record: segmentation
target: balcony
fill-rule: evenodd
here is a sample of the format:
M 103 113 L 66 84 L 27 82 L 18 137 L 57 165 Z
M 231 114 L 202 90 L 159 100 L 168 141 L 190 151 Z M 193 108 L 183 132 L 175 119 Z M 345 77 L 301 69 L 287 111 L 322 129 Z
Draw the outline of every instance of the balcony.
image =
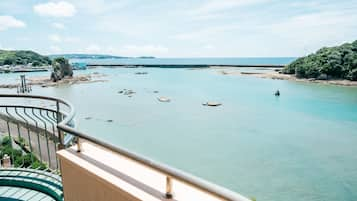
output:
M 71 104 L 63 100 L 50 97 L 2 94 L 0 98 L 0 130 L 2 166 L 0 170 L 0 192 L 19 189 L 26 194 L 34 193 L 40 196 L 47 196 L 49 200 L 83 201 L 140 200 L 150 201 L 165 200 L 202 200 L 206 201 L 225 200 L 248 201 L 248 199 L 238 194 L 171 167 L 156 162 L 121 148 L 112 145 L 94 138 L 89 135 L 76 130 L 74 121 L 75 111 Z M 8 200 L 25 200 L 25 199 L 8 196 Z

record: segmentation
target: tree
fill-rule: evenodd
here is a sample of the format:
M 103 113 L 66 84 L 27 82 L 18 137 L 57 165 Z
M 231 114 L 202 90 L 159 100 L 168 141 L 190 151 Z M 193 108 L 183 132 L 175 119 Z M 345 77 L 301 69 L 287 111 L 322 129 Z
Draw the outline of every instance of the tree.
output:
M 12 59 L 8 58 L 6 59 L 5 59 L 3 63 L 5 64 L 3 65 L 12 65 L 14 62 Z
M 40 66 L 41 63 L 38 61 L 34 61 L 32 64 L 32 66 Z

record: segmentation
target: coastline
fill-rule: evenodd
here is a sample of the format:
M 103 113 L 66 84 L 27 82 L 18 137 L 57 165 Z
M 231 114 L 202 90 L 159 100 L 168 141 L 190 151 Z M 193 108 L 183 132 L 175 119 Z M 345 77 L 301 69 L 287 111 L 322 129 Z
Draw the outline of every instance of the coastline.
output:
M 312 83 L 326 84 L 344 86 L 348 86 L 357 87 L 357 81 L 344 80 L 340 79 L 321 80 L 313 79 L 298 78 L 294 75 L 284 74 L 279 73 L 275 67 L 258 67 L 253 70 L 259 70 L 259 72 L 253 71 L 248 71 L 253 68 L 248 67 L 245 69 L 244 67 L 228 66 L 223 67 L 215 65 L 212 65 L 207 67 L 202 68 L 188 68 L 188 70 L 195 70 L 212 69 L 217 70 L 217 73 L 224 75 L 231 75 L 250 76 L 267 79 L 287 80 L 299 82 Z M 104 82 L 108 80 L 99 79 L 106 76 L 106 75 L 98 73 L 91 73 L 93 74 L 77 75 L 70 78 L 65 78 L 59 81 L 55 82 L 51 81 L 48 76 L 32 77 L 27 78 L 28 84 L 34 86 L 49 87 L 53 87 L 61 85 L 66 85 L 79 84 L 99 82 Z M 0 88 L 7 88 L 9 89 L 16 88 L 20 85 L 16 83 L 12 84 L 0 84 Z
M 320 80 L 314 79 L 297 78 L 296 76 L 287 74 L 282 74 L 278 72 L 274 71 L 267 70 L 266 72 L 246 72 L 238 70 L 233 70 L 230 68 L 224 68 L 226 69 L 221 69 L 217 72 L 223 75 L 235 75 L 252 76 L 260 78 L 268 79 L 287 80 L 299 82 L 312 83 L 327 84 L 343 86 L 348 86 L 357 87 L 357 81 L 353 81 L 341 79 Z M 213 69 L 218 69 L 220 68 L 213 67 Z

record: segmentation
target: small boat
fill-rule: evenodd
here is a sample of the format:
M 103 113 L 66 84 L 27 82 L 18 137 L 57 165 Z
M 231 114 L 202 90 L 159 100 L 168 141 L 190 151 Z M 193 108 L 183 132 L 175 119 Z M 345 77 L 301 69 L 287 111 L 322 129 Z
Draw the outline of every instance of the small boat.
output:
M 206 102 L 201 105 L 206 106 L 210 106 L 213 107 L 220 106 L 223 104 L 216 102 Z
M 160 97 L 157 99 L 161 102 L 170 102 L 170 99 L 166 97 Z

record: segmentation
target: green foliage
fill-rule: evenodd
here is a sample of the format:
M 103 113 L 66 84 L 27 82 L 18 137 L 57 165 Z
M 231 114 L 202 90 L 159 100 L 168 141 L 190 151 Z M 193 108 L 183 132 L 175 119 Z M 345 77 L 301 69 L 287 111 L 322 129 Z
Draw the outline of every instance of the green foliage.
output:
M 22 150 L 13 148 L 11 143 L 11 139 L 7 136 L 3 137 L 0 143 L 0 158 L 3 158 L 5 154 L 11 157 L 11 160 L 15 168 L 16 167 L 29 167 L 35 169 L 40 169 L 42 170 L 47 169 L 47 165 L 39 161 L 39 159 L 32 153 L 24 153 Z M 27 144 L 24 138 L 19 138 L 20 145 L 21 147 L 26 145 Z
M 357 80 L 357 68 L 352 70 L 347 74 L 347 78 L 350 80 Z
M 67 59 L 66 59 L 62 57 L 58 57 L 60 58 L 55 58 L 52 63 L 52 65 L 53 71 L 51 75 L 51 79 L 54 81 L 60 80 L 66 76 L 72 77 L 73 76 L 73 72 L 72 68 Z
M 11 146 L 11 140 L 9 136 L 4 136 L 6 137 L 3 137 L 0 144 L 2 145 L 0 146 Z
M 323 77 L 341 79 L 357 80 L 356 70 L 357 68 L 357 40 L 352 43 L 346 43 L 340 46 L 332 47 L 328 48 L 326 47 L 322 48 L 315 53 L 307 56 L 296 59 L 295 61 L 285 67 L 282 72 L 286 74 L 295 74 L 299 78 L 319 78 Z
M 46 164 L 42 163 L 41 162 L 37 160 L 38 161 L 34 161 L 31 165 L 31 168 L 34 169 L 44 170 L 48 168 Z
M 17 157 L 21 157 L 22 155 L 22 151 L 20 150 L 14 149 L 10 146 L 4 146 L 6 147 L 1 147 L 0 152 L 0 157 L 3 158 L 6 153 L 9 156 L 14 156 L 15 158 Z
M 24 50 L 16 51 L 12 51 L 0 50 L 0 65 L 26 65 L 32 63 L 33 66 L 38 66 L 49 65 L 51 64 L 51 60 L 47 56 L 43 56 L 39 54 L 32 51 L 22 51 Z
M 32 165 L 32 161 L 38 161 L 38 160 L 35 155 L 34 155 L 31 153 L 26 153 L 26 154 L 22 156 L 23 160 L 24 167 L 28 167 Z
M 18 142 L 19 140 L 20 146 L 26 146 L 26 142 L 24 138 L 23 137 L 19 137 Z

